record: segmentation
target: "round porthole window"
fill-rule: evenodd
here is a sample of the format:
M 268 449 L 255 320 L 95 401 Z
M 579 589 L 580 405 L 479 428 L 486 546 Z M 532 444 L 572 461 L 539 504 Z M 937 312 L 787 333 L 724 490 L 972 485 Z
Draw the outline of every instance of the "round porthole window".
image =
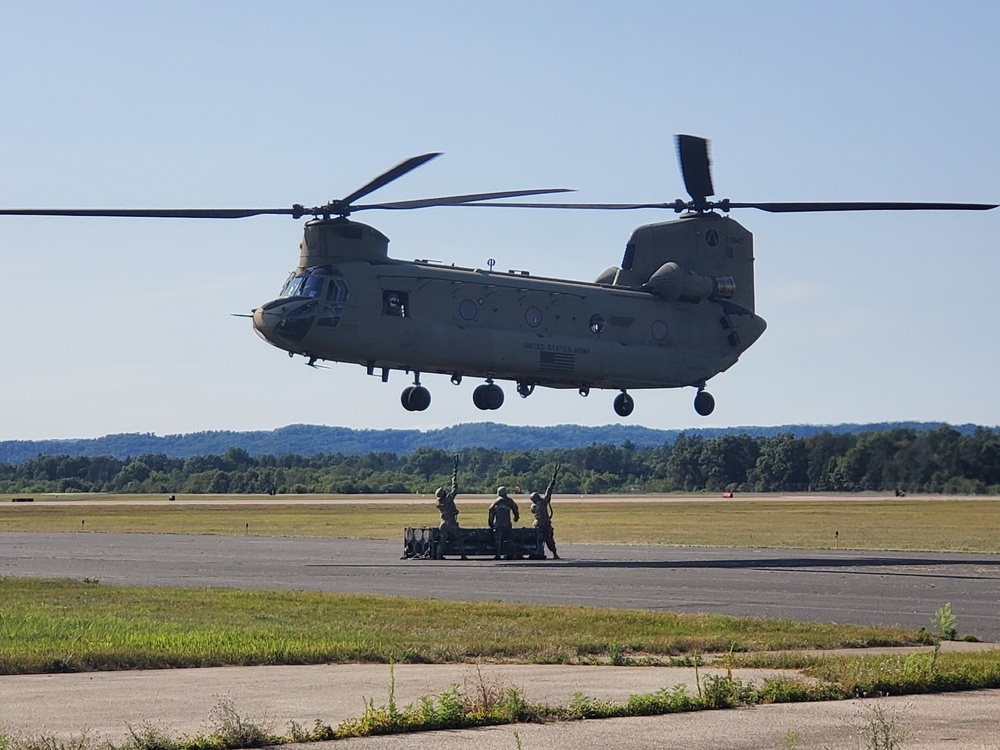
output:
M 460 314 L 463 319 L 470 321 L 475 319 L 478 311 L 478 307 L 475 301 L 471 299 L 465 299 L 460 304 Z
M 594 314 L 590 320 L 590 329 L 593 333 L 598 334 L 604 331 L 606 325 L 604 317 L 600 314 Z
M 528 308 L 525 313 L 525 319 L 528 325 L 532 327 L 536 327 L 542 322 L 542 312 L 536 307 L 533 306 Z
M 666 338 L 668 331 L 667 326 L 663 321 L 657 320 L 652 325 L 652 334 L 655 340 L 661 341 Z

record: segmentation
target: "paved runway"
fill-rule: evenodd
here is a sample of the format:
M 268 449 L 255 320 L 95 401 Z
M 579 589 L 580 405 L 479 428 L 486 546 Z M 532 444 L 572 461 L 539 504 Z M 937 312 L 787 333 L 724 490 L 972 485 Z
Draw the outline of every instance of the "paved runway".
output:
M 802 620 L 932 628 L 932 615 L 950 601 L 960 632 L 993 642 L 1000 641 L 1000 612 L 996 605 L 1000 582 L 1000 554 L 763 550 L 721 548 L 559 545 L 564 561 L 400 560 L 402 542 L 259 537 L 75 533 L 48 534 L 0 532 L 0 575 L 93 578 L 107 584 L 205 586 L 387 594 L 460 600 L 496 600 L 739 615 Z

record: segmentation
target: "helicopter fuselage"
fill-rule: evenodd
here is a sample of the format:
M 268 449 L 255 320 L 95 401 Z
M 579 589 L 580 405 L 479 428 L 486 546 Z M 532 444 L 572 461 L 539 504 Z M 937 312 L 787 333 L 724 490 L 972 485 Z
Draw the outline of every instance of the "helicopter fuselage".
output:
M 345 197 L 309 208 L 299 203 L 287 208 L 79 209 L 0 209 L 0 215 L 237 219 L 263 215 L 314 216 L 305 226 L 299 261 L 278 298 L 256 308 L 251 315 L 255 330 L 268 342 L 315 365 L 317 360 L 357 363 L 386 382 L 392 370 L 412 372 L 415 381 L 401 393 L 401 403 L 408 411 L 422 411 L 430 406 L 431 394 L 420 382 L 421 373 L 446 373 L 457 386 L 467 376 L 486 380 L 472 391 L 475 406 L 488 411 L 501 407 L 505 395 L 494 379 L 515 381 L 518 394 L 527 398 L 537 386 L 576 388 L 585 396 L 591 388 L 618 389 L 613 408 L 619 416 L 629 416 L 635 405 L 629 390 L 695 386 L 694 409 L 704 417 L 714 411 L 715 399 L 704 389 L 709 379 L 732 366 L 766 329 L 765 321 L 755 313 L 752 234 L 727 215 L 731 209 L 753 209 L 776 213 L 864 211 L 992 210 L 997 204 L 921 202 L 742 202 L 715 200 L 707 139 L 679 134 L 676 141 L 685 188 L 690 199 L 663 203 L 518 203 L 512 199 L 568 192 L 564 187 L 475 193 L 400 201 L 360 203 L 365 197 L 440 155 L 437 151 L 412 157 L 390 168 Z M 495 271 L 491 260 L 486 270 L 424 261 L 404 261 L 388 257 L 388 238 L 374 228 L 347 218 L 360 210 L 406 210 L 445 206 L 603 210 L 667 209 L 683 215 L 677 220 L 640 226 L 632 232 L 620 265 L 603 271 L 593 282 L 537 277 L 525 271 Z
M 709 378 L 729 368 L 762 333 L 766 323 L 753 312 L 751 234 L 732 220 L 711 215 L 643 227 L 634 232 L 621 267 L 609 269 L 593 283 L 532 276 L 526 271 L 501 271 L 451 266 L 429 261 L 403 261 L 387 257 L 388 240 L 372 227 L 343 219 L 309 221 L 298 265 L 278 298 L 254 310 L 254 329 L 272 345 L 310 359 L 357 363 L 384 377 L 393 369 L 420 373 L 447 373 L 456 384 L 464 377 L 517 381 L 523 396 L 537 385 L 579 389 L 602 388 L 619 390 L 694 386 L 701 389 Z

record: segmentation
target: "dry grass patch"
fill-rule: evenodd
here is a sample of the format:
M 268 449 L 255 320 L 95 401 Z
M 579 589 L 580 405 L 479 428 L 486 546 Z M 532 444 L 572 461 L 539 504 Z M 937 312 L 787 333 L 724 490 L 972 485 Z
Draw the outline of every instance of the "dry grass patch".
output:
M 556 498 L 554 522 L 558 542 L 591 543 L 827 549 L 836 546 L 851 549 L 1000 552 L 1000 499 L 911 499 L 877 498 L 820 498 L 802 500 L 762 499 L 740 502 L 704 499 L 630 502 L 622 500 L 576 502 L 571 498 Z M 134 502 L 125 506 L 66 500 L 56 504 L 0 503 L 0 528 L 12 531 L 70 532 L 75 531 L 258 535 L 401 540 L 404 526 L 436 526 L 440 520 L 432 497 L 412 501 L 410 496 L 364 502 L 337 497 L 324 504 L 316 504 L 323 496 L 265 498 L 241 496 L 183 496 L 180 503 Z M 488 500 L 459 501 L 461 523 L 468 527 L 486 526 Z M 146 496 L 112 496 L 104 499 L 157 499 Z M 523 504 L 522 521 L 530 521 L 527 505 Z

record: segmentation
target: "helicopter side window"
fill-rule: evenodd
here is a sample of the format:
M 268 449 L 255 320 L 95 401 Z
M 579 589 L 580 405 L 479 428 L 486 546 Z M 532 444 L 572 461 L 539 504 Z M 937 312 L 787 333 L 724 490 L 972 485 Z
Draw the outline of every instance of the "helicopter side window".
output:
M 409 307 L 408 292 L 392 290 L 384 290 L 383 295 L 382 314 L 397 317 L 409 317 Z
M 629 242 L 626 246 L 621 266 L 622 270 L 631 270 L 633 266 L 635 253 L 635 242 Z

